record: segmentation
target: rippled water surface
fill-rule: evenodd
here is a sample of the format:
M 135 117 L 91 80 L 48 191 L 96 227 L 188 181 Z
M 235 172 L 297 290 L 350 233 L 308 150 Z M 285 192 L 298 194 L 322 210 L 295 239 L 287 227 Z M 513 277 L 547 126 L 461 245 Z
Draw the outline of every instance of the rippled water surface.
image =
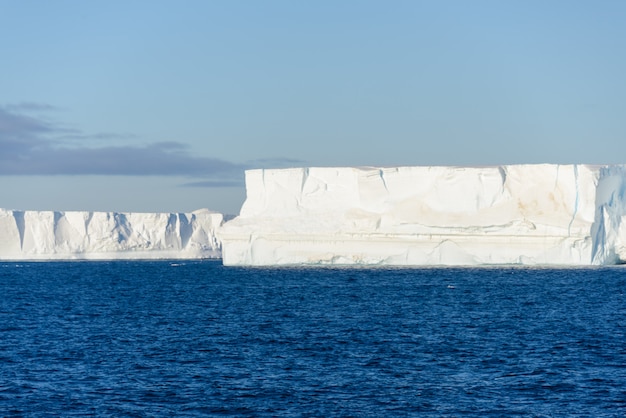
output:
M 101 416 L 194 416 L 198 415 L 307 416 L 626 416 L 626 268 L 586 269 L 259 269 L 225 268 L 218 262 L 158 262 L 0 263 L 0 416 L 96 415 Z

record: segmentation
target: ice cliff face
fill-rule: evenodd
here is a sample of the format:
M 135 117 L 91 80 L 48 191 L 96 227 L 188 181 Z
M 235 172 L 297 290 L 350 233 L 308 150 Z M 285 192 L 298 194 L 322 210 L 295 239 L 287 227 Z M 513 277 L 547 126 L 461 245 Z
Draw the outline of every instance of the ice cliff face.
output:
M 77 259 L 143 259 L 166 258 L 215 258 L 221 256 L 220 244 L 216 237 L 216 231 L 224 221 L 222 215 L 205 210 L 200 210 L 189 213 L 130 213 L 94 212 L 16 211 L 0 209 L 0 259 L 20 260 Z
M 238 217 L 224 225 L 219 232 L 222 241 L 224 265 L 321 264 L 442 265 L 525 264 L 556 265 L 599 265 L 626 262 L 626 166 L 552 165 L 545 164 L 489 167 L 313 168 L 246 171 L 247 199 Z
M 225 265 L 356 264 L 413 265 L 484 265 L 495 264 L 598 265 L 626 263 L 626 166 L 550 165 L 545 164 L 489 167 L 311 168 L 272 170 L 251 170 L 246 172 L 247 199 L 238 217 L 224 224 L 223 215 L 205 210 L 183 213 L 49 212 L 0 210 L 0 260 L 91 259 L 222 258 Z

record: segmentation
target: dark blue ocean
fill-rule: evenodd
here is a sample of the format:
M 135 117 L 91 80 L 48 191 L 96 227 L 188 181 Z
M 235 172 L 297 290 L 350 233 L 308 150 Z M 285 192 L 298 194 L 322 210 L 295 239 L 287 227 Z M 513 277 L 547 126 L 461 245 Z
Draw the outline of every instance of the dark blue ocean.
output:
M 218 261 L 92 262 L 0 263 L 0 416 L 321 416 L 427 416 L 620 417 L 626 415 L 626 268 L 552 269 L 497 268 L 493 269 L 457 269 L 225 268 Z

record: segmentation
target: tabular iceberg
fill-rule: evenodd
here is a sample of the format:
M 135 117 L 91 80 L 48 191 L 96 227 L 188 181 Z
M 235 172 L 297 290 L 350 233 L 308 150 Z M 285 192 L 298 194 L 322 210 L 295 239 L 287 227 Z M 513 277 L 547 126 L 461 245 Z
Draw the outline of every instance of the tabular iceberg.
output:
M 623 263 L 626 259 L 626 166 L 557 165 L 541 164 L 485 167 L 315 168 L 250 170 L 246 172 L 247 198 L 238 217 L 226 223 L 219 231 L 224 265 L 369 264 L 394 265 L 478 265 L 501 264 L 558 265 L 599 265 Z
M 181 259 L 198 258 L 219 258 L 221 254 L 220 244 L 216 236 L 216 231 L 223 222 L 223 214 L 200 210 L 189 213 L 136 213 L 90 212 L 16 211 L 0 209 L 0 259 L 11 260 L 90 259 L 146 259 L 169 258 Z

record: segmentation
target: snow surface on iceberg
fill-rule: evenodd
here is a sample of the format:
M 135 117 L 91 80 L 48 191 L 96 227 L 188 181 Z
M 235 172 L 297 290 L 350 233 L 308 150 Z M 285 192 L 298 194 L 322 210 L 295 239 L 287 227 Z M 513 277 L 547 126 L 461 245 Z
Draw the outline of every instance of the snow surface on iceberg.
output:
M 597 265 L 623 263 L 626 259 L 626 166 L 553 165 L 543 164 L 487 167 L 313 168 L 251 170 L 246 172 L 247 198 L 238 217 L 226 223 L 220 230 L 224 265 L 361 264 L 404 265 L 478 265 L 501 264 L 562 265 Z
M 23 211 L 0 209 L 0 259 L 11 260 L 90 259 L 220 258 L 221 254 L 220 244 L 216 237 L 216 231 L 223 222 L 222 214 L 211 212 L 205 209 L 187 213 L 142 213 Z

